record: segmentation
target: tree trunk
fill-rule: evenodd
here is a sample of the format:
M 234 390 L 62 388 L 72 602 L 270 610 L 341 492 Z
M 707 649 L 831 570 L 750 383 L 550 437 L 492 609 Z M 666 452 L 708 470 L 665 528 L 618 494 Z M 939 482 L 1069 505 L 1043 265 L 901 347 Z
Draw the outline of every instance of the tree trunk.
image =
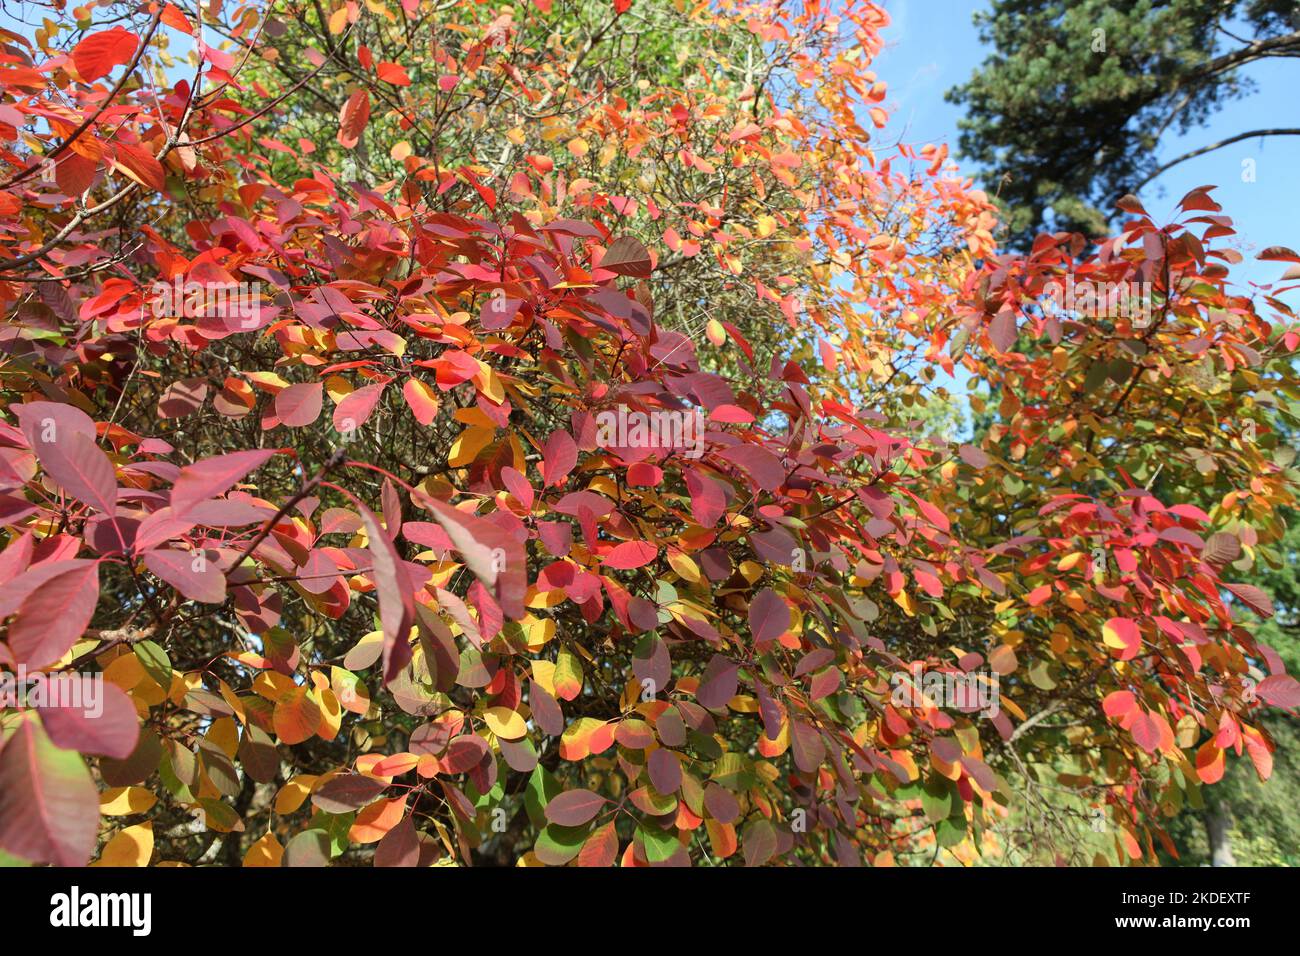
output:
M 1216 801 L 1208 804 L 1203 813 L 1211 858 L 1211 865 L 1215 867 L 1236 866 L 1232 848 L 1230 830 L 1232 823 L 1230 814 L 1223 804 Z

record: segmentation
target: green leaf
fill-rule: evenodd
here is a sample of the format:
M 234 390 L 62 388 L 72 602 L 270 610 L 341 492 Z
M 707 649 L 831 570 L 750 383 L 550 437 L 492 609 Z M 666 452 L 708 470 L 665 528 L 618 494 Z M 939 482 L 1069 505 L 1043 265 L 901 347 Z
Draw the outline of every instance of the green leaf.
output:
M 539 833 L 534 849 L 539 860 L 549 866 L 560 866 L 566 864 L 579 853 L 591 830 L 589 826 L 567 827 L 551 824 L 544 827 Z
M 173 671 L 169 657 L 163 648 L 155 642 L 148 640 L 138 641 L 134 646 L 135 653 L 149 677 L 165 692 L 170 690 Z
M 680 847 L 675 830 L 662 830 L 652 827 L 638 826 L 637 834 L 642 843 L 645 856 L 648 862 L 653 864 L 663 862 L 669 859 Z

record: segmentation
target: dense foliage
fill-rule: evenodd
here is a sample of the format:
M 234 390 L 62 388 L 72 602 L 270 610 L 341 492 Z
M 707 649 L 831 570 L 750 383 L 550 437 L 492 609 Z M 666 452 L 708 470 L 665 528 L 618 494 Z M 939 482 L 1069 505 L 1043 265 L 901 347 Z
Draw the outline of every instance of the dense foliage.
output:
M 1293 315 L 1276 299 L 1264 315 L 1228 285 L 1230 223 L 1205 188 L 1184 198 L 1178 222 L 1158 225 L 1129 197 L 1122 232 L 1087 256 L 1082 236 L 1043 235 L 1023 257 L 997 253 L 992 204 L 935 149 L 875 144 L 887 88 L 869 69 L 888 18 L 875 4 L 534 0 L 533 6 L 350 3 L 207 6 L 204 25 L 173 4 L 55 5 L 32 36 L 7 35 L 0 107 L 0 298 L 6 311 L 0 461 L 7 546 L 0 556 L 3 666 L 104 685 L 102 714 L 39 704 L 0 712 L 0 849 L 23 860 L 60 863 L 695 864 L 976 862 L 1029 842 L 1083 863 L 1072 829 L 1105 832 L 1097 861 L 1149 861 L 1169 846 L 1165 822 L 1242 756 L 1266 779 L 1275 747 L 1259 715 L 1300 706 L 1300 686 L 1246 618 L 1274 613 L 1267 596 L 1235 575 L 1277 557 L 1294 478 L 1275 426 L 1295 392 Z M 978 445 L 926 434 L 957 380 L 989 396 Z M 1061 282 L 1143 289 L 1144 308 L 1054 306 Z

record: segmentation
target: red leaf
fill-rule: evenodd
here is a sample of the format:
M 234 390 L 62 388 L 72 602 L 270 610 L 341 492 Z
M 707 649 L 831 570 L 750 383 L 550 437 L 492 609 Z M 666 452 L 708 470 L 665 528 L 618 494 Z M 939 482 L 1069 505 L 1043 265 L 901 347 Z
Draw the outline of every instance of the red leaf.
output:
M 743 444 L 721 451 L 720 457 L 736 465 L 749 475 L 762 491 L 776 491 L 785 480 L 785 471 L 779 458 L 770 452 L 751 444 Z
M 921 513 L 931 524 L 943 531 L 948 532 L 951 527 L 950 521 L 943 511 L 928 501 L 908 492 L 909 496 L 913 499 Z
M 436 416 L 439 409 L 439 404 L 433 392 L 428 386 L 416 379 L 410 377 L 403 385 L 403 394 L 413 415 L 420 424 L 426 426 L 430 425 Z
M 657 547 L 649 542 L 641 541 L 628 541 L 615 546 L 603 559 L 604 567 L 620 570 L 625 570 L 643 567 L 657 558 L 658 551 Z
M 1257 614 L 1265 618 L 1270 618 L 1274 616 L 1275 610 L 1272 602 L 1267 593 L 1254 585 L 1230 583 L 1225 582 L 1222 586 Z
M 1197 774 L 1202 783 L 1209 784 L 1217 783 L 1222 777 L 1226 768 L 1224 752 L 1210 739 L 1204 743 L 1197 751 L 1195 761 Z
M 470 571 L 492 592 L 506 614 L 517 621 L 525 612 L 523 600 L 527 589 L 527 568 L 522 544 L 498 525 L 488 520 L 457 509 L 441 501 L 423 496 L 421 500 L 450 538 Z
M 1149 215 L 1137 197 L 1131 194 L 1127 194 L 1116 201 L 1116 206 L 1125 211 L 1141 216 L 1149 218 Z
M 1135 695 L 1126 689 L 1109 693 L 1103 700 L 1103 710 L 1109 716 L 1119 719 L 1122 724 L 1126 723 L 1131 714 L 1137 709 L 1137 701 Z
M 708 528 L 713 527 L 725 512 L 726 500 L 721 484 L 698 469 L 690 469 L 685 472 L 686 487 L 691 497 L 691 509 L 693 519 L 702 526 Z
M 387 833 L 376 846 L 373 865 L 381 867 L 414 867 L 418 865 L 420 853 L 419 837 L 415 827 L 413 817 L 407 816 Z
M 715 783 L 709 783 L 704 794 L 704 801 L 705 807 L 711 817 L 719 823 L 724 824 L 730 823 L 740 816 L 740 808 L 738 802 L 732 793 Z
M 743 851 L 746 867 L 759 867 L 777 852 L 777 836 L 774 826 L 766 819 L 760 817 L 747 825 L 743 833 Z
M 508 466 L 501 469 L 501 477 L 507 491 L 516 498 L 525 510 L 531 510 L 535 497 L 534 491 L 525 476 L 512 467 Z
M 180 518 L 195 505 L 224 493 L 255 469 L 259 467 L 276 454 L 277 450 L 250 450 L 231 453 L 207 459 L 183 468 L 173 485 L 170 504 L 174 518 Z
M 964 444 L 960 446 L 958 451 L 959 455 L 965 463 L 978 470 L 987 467 L 990 462 L 989 456 L 976 446 L 968 444 Z
M 989 333 L 990 341 L 998 351 L 1005 352 L 1011 351 L 1016 342 L 1017 330 L 1014 311 L 1007 310 L 1000 313 L 993 318 L 989 326 Z
M 642 278 L 650 277 L 653 268 L 650 253 L 642 242 L 630 236 L 621 236 L 612 242 L 599 263 L 598 267 L 621 275 Z
M 312 424 L 319 416 L 323 402 L 323 386 L 319 383 L 301 383 L 288 386 L 276 394 L 274 402 L 275 414 L 282 424 L 291 427 L 301 427 Z
M 755 596 L 750 606 L 748 616 L 752 638 L 758 647 L 778 639 L 790 628 L 790 607 L 782 597 L 770 589 L 764 589 Z
M 735 696 L 738 686 L 738 664 L 719 654 L 715 654 L 707 666 L 696 694 L 696 698 L 700 705 L 709 709 L 718 709 L 724 707 Z
M 552 799 L 545 809 L 545 816 L 550 822 L 563 826 L 579 826 L 593 819 L 607 803 L 606 799 L 591 791 L 583 789 L 564 791 Z
M 37 706 L 37 710 L 50 740 L 61 748 L 123 760 L 134 752 L 139 736 L 139 719 L 130 698 L 119 687 L 88 674 L 60 674 L 56 683 L 46 677 L 47 687 L 57 690 L 59 696 L 50 702 L 57 706 Z
M 1138 713 L 1129 729 L 1135 740 L 1146 752 L 1151 753 L 1168 746 L 1173 742 L 1172 731 L 1164 717 L 1157 713 L 1148 711 Z
M 208 391 L 207 379 L 201 378 L 190 378 L 176 381 L 169 385 L 158 401 L 157 411 L 160 418 L 178 418 L 187 416 L 201 408 Z
M 109 74 L 115 66 L 129 63 L 134 55 L 138 44 L 136 36 L 120 26 L 84 37 L 72 51 L 72 60 L 78 74 L 85 82 L 92 82 Z
M 143 559 L 148 570 L 180 592 L 185 598 L 203 603 L 222 604 L 226 597 L 226 579 L 221 570 L 209 561 L 203 552 L 162 549 L 147 552 Z
M 352 432 L 364 425 L 372 414 L 388 383 L 384 382 L 370 385 L 357 389 L 347 395 L 336 407 L 333 414 L 333 425 L 336 430 L 345 434 Z
M 33 449 L 45 470 L 55 482 L 73 497 L 111 516 L 116 508 L 118 489 L 114 467 L 107 455 L 90 439 L 78 432 L 62 432 L 56 440 L 35 445 Z
M 1278 674 L 1264 679 L 1257 687 L 1258 696 L 1271 705 L 1286 709 L 1300 708 L 1300 682 L 1288 675 Z
M 383 663 L 383 678 L 385 685 L 395 678 L 411 659 L 409 637 L 415 614 L 414 603 L 407 576 L 393 542 L 381 526 L 377 517 L 361 501 L 355 501 L 366 529 L 372 562 L 372 576 L 377 590 L 383 637 L 382 659 Z
M 1120 660 L 1130 660 L 1137 656 L 1141 648 L 1141 634 L 1136 622 L 1126 618 L 1114 617 L 1108 619 L 1103 627 L 1103 635 L 1104 643 L 1116 653 Z
M 647 760 L 647 767 L 651 782 L 659 793 L 667 795 L 676 792 L 682 783 L 682 775 L 680 760 L 674 752 L 661 748 L 652 752 Z
M 388 787 L 384 781 L 358 774 L 344 774 L 332 778 L 311 795 L 313 805 L 324 812 L 340 814 L 359 809 L 373 803 Z
M 548 437 L 543 449 L 543 461 L 541 469 L 544 488 L 562 484 L 577 462 L 577 447 L 572 437 L 565 430 L 557 430 Z
M 33 669 L 47 666 L 56 662 L 71 648 L 89 624 L 99 596 L 98 563 L 89 562 L 66 562 L 73 566 L 52 576 L 23 599 L 9 628 L 8 640 L 15 659 Z
M 382 62 L 377 65 L 376 73 L 382 81 L 393 85 L 404 86 L 409 86 L 411 82 L 404 68 L 399 64 L 392 62 Z
M 534 681 L 529 682 L 529 700 L 532 711 L 533 720 L 542 732 L 551 736 L 560 736 L 564 729 L 564 721 L 562 709 L 554 697 Z
M 82 759 L 73 752 L 56 748 L 33 716 L 20 721 L 0 752 L 0 848 L 23 859 L 60 866 L 85 866 L 95 847 L 99 821 L 98 792 Z
M 96 429 L 93 421 L 81 410 L 63 403 L 45 402 L 30 402 L 14 407 L 23 433 L 34 452 L 42 445 L 58 441 L 60 434 L 79 433 L 94 443 L 96 436 Z
M 336 141 L 346 149 L 351 149 L 356 146 L 368 122 L 370 114 L 370 102 L 368 92 L 364 90 L 358 90 L 351 95 L 340 111 L 340 126 Z
M 809 724 L 796 720 L 790 720 L 790 739 L 793 756 L 796 764 L 801 771 L 808 773 L 815 771 L 824 761 L 826 754 L 825 744 L 816 728 Z

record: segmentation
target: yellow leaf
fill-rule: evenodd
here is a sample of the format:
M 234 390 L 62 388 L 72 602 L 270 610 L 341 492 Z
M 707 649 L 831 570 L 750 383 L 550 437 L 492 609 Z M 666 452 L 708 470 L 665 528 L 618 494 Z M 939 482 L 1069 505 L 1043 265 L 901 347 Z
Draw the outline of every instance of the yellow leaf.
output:
M 318 778 L 314 775 L 300 775 L 282 785 L 275 798 L 274 808 L 276 813 L 282 815 L 293 813 L 305 802 Z
M 483 714 L 483 718 L 489 730 L 497 736 L 507 740 L 516 740 L 525 736 L 527 729 L 523 717 L 515 711 L 505 707 L 489 707 Z
M 130 691 L 142 682 L 146 676 L 143 666 L 133 652 L 124 654 L 111 662 L 104 670 L 104 679 L 124 691 Z
M 530 609 L 543 609 L 557 606 L 567 600 L 567 596 L 563 590 L 559 588 L 547 591 L 540 591 L 531 586 L 526 593 L 525 606 Z
M 554 637 L 556 630 L 556 625 L 554 620 L 550 618 L 537 618 L 529 614 L 521 623 L 524 629 L 528 650 L 534 652 L 539 650 Z
M 698 583 L 701 578 L 701 572 L 694 560 L 684 553 L 679 551 L 670 551 L 668 555 L 669 564 L 680 577 L 691 583 Z
M 327 394 L 331 400 L 337 404 L 354 390 L 352 384 L 345 378 L 340 375 L 331 375 L 326 378 L 323 383 Z
M 1060 559 L 1057 566 L 1057 571 L 1068 571 L 1079 565 L 1085 558 L 1084 552 L 1071 552 Z
M 532 678 L 548 693 L 555 697 L 554 677 L 555 665 L 552 661 L 536 659 L 531 662 Z
M 206 734 L 206 738 L 217 746 L 228 756 L 233 758 L 237 753 L 239 741 L 237 725 L 231 717 L 222 717 L 213 723 Z
M 244 857 L 243 867 L 280 867 L 283 852 L 283 848 L 276 838 L 271 833 L 267 833 L 251 846 Z
M 98 861 L 91 865 L 98 866 L 123 867 L 143 867 L 147 865 L 153 853 L 154 841 L 152 821 L 125 828 L 118 832 L 105 846 Z
M 909 617 L 915 617 L 917 612 L 917 606 L 915 602 L 908 591 L 903 590 L 893 597 L 894 602 L 899 605 Z
M 331 688 L 327 686 L 315 693 L 320 714 L 320 724 L 317 730 L 317 735 L 324 740 L 333 740 L 340 729 L 342 716 L 342 707 L 337 697 Z
M 475 382 L 479 391 L 493 402 L 500 405 L 505 400 L 505 391 L 499 377 L 493 368 L 480 361 L 480 373 L 475 378 Z
M 290 383 L 274 372 L 254 371 L 241 373 L 256 386 L 273 394 L 287 387 Z
M 454 420 L 466 425 L 495 430 L 496 426 L 490 418 L 477 405 L 458 409 L 451 415 Z
M 252 689 L 258 695 L 275 702 L 296 688 L 291 678 L 274 671 L 263 671 L 253 680 Z
M 495 429 L 471 427 L 464 430 L 452 445 L 448 461 L 449 467 L 461 467 L 471 464 L 475 459 L 480 451 L 492 441 Z
M 100 813 L 107 816 L 116 816 L 143 813 L 153 807 L 157 799 L 155 794 L 143 787 L 119 787 L 106 790 L 100 794 Z

